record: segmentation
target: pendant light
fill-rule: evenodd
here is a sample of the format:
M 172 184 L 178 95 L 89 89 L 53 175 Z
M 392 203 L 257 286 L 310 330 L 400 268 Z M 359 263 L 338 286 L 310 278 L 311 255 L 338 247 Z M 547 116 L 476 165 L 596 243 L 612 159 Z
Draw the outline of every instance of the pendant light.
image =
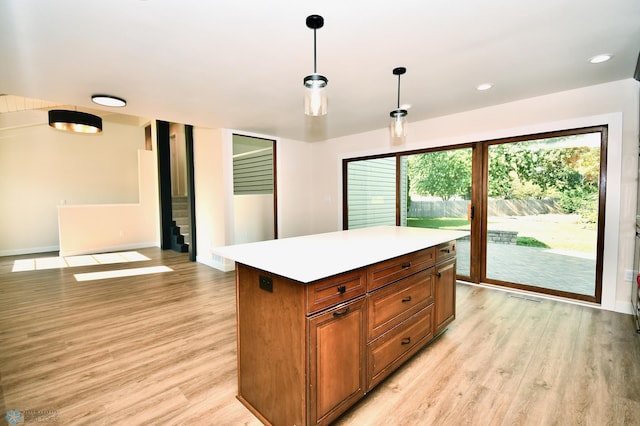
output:
M 316 68 L 316 30 L 323 27 L 324 23 L 323 17 L 318 15 L 311 15 L 306 18 L 306 26 L 314 31 L 314 63 L 313 74 L 309 75 L 304 78 L 304 85 L 306 89 L 305 98 L 305 114 L 311 116 L 324 116 L 327 112 L 327 108 L 326 87 L 328 80 L 325 76 L 318 74 Z
M 406 68 L 402 67 L 393 68 L 393 74 L 398 76 L 398 86 L 397 109 L 391 111 L 390 114 L 391 120 L 389 130 L 390 128 L 390 136 L 392 145 L 400 145 L 405 142 L 407 130 L 407 122 L 406 117 L 408 113 L 407 110 L 400 108 L 400 76 L 406 72 Z
M 49 118 L 49 126 L 61 130 L 79 133 L 102 133 L 102 121 L 101 117 L 91 114 L 77 111 L 63 110 L 50 110 L 48 114 Z

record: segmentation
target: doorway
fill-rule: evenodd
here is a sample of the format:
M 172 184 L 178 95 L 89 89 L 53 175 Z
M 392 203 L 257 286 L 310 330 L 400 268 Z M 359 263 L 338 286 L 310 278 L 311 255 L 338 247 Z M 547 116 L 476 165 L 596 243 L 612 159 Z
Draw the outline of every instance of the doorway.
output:
M 168 249 L 189 254 L 189 259 L 195 262 L 197 254 L 195 243 L 196 239 L 194 173 L 193 148 L 193 127 L 188 125 L 158 121 L 156 122 L 157 134 L 159 185 L 161 228 L 161 249 Z

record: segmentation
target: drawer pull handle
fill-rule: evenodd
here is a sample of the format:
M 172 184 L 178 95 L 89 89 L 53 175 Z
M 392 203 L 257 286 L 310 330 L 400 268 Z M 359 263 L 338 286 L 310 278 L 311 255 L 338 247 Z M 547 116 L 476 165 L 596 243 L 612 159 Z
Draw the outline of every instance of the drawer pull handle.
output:
M 451 250 L 448 248 L 447 248 L 440 249 L 441 252 L 449 254 L 450 252 L 451 254 Z
M 346 286 L 342 285 L 337 287 L 337 291 L 341 294 L 344 294 L 346 291 Z
M 333 313 L 333 317 L 337 317 L 346 315 L 350 310 L 349 306 L 342 311 L 337 311 Z
M 412 300 L 412 296 L 407 296 L 409 297 L 406 297 L 402 299 L 402 303 L 406 303 L 411 301 Z
M 407 262 L 405 263 L 404 263 L 400 266 L 404 269 L 409 269 L 411 266 L 411 262 Z
M 441 272 L 437 272 L 436 275 L 438 278 L 441 278 L 442 275 Z
M 407 345 L 411 343 L 411 337 L 406 338 L 402 339 L 401 344 L 402 345 Z

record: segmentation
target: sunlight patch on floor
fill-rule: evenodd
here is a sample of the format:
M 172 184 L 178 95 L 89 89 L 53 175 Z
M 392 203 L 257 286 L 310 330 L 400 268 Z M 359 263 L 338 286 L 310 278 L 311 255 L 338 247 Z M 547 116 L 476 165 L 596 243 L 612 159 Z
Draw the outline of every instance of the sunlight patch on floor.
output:
M 90 273 L 74 274 L 75 279 L 78 281 L 87 281 L 114 278 L 127 277 L 174 271 L 172 269 L 166 266 L 153 266 L 155 267 L 134 268 L 119 270 L 94 272 Z
M 60 257 L 47 257 L 27 259 L 20 259 L 15 261 L 11 272 L 17 272 L 52 269 L 60 269 L 70 267 L 86 266 L 143 261 L 152 260 L 136 251 L 122 252 Z

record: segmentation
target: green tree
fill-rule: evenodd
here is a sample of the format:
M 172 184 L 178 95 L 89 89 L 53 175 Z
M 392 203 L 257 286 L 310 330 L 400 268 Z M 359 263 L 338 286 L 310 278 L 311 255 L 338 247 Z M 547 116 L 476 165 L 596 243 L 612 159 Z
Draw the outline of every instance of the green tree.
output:
M 428 195 L 441 198 L 446 200 L 456 196 L 466 199 L 470 199 L 471 177 L 471 148 L 440 151 L 409 156 L 408 173 L 411 186 L 413 192 L 420 195 Z
M 588 193 L 597 192 L 599 173 L 599 149 L 592 147 L 559 147 L 557 142 L 553 143 L 544 140 L 538 141 L 503 144 L 491 146 L 489 150 L 489 177 L 488 188 L 489 196 L 494 198 L 515 199 L 531 196 L 537 197 L 556 196 L 566 191 L 580 188 Z M 561 140 L 568 138 L 555 138 Z

